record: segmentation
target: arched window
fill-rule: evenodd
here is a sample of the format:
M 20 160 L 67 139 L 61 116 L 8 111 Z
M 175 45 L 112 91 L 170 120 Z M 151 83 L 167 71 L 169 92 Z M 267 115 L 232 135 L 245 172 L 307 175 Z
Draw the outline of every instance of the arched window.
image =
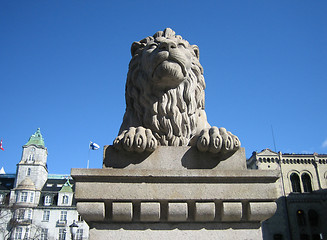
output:
M 297 210 L 297 218 L 298 224 L 299 226 L 303 226 L 306 225 L 305 216 L 304 211 L 302 210 Z
M 50 206 L 52 202 L 51 196 L 47 195 L 46 197 L 45 195 L 44 202 L 45 207 L 46 206 Z
M 62 199 L 62 204 L 68 204 L 68 196 L 66 195 L 64 195 Z
M 315 210 L 311 209 L 310 209 L 308 213 L 309 222 L 311 226 L 318 226 L 319 222 L 319 216 L 317 212 Z
M 302 181 L 303 187 L 304 192 L 312 192 L 311 178 L 310 178 L 309 174 L 305 173 L 303 173 L 301 177 Z
M 290 177 L 291 182 L 292 186 L 292 191 L 295 192 L 301 193 L 300 180 L 298 174 L 294 173 L 292 173 Z

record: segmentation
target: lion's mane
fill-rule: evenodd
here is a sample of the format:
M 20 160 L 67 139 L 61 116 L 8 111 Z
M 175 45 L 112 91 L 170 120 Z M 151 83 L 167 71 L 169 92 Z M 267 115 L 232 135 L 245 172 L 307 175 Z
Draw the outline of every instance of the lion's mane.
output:
M 205 83 L 203 73 L 203 69 L 196 55 L 190 59 L 191 63 L 191 70 L 187 72 L 185 79 L 175 88 L 163 90 L 158 89 L 155 84 L 151 82 L 145 71 L 141 63 L 142 51 L 148 42 L 158 37 L 163 37 L 182 41 L 182 37 L 177 35 L 170 28 L 164 31 L 160 31 L 153 35 L 153 37 L 148 37 L 138 42 L 139 46 L 137 50 L 134 50 L 132 45 L 132 58 L 130 62 L 126 85 L 125 97 L 126 101 L 126 111 L 124 117 L 124 121 L 120 129 L 120 133 L 130 127 L 135 127 L 142 126 L 151 130 L 160 145 L 169 146 L 179 146 L 188 145 L 190 140 L 196 133 L 199 114 L 204 108 L 204 95 Z M 187 48 L 192 49 L 187 41 L 183 40 L 187 44 Z

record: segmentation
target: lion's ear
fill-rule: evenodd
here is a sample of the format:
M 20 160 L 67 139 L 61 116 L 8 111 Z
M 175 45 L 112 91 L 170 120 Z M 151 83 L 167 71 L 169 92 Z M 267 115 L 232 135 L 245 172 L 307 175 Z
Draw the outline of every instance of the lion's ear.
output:
M 197 58 L 199 59 L 199 49 L 197 45 L 192 45 L 192 47 Z
M 131 53 L 132 57 L 136 54 L 137 50 L 143 45 L 139 42 L 134 42 L 131 47 Z

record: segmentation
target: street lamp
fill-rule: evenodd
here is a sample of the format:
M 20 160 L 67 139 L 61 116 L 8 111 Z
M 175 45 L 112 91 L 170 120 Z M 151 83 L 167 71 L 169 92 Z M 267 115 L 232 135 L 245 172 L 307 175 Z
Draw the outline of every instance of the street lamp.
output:
M 71 233 L 71 239 L 73 240 L 75 236 L 77 229 L 79 226 L 75 223 L 75 219 L 71 225 L 69 225 Z

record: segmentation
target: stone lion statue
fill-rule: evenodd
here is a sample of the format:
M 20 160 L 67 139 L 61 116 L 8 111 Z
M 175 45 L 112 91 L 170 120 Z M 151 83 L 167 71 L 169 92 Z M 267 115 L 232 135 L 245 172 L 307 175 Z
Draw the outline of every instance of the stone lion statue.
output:
M 118 136 L 114 141 L 114 148 L 137 152 L 154 151 L 158 145 L 165 146 L 185 146 L 190 145 L 196 147 L 201 151 L 206 151 L 214 153 L 235 151 L 241 146 L 238 138 L 224 128 L 211 127 L 208 122 L 204 108 L 205 102 L 205 83 L 203 75 L 203 69 L 199 61 L 199 48 L 195 45 L 191 45 L 171 29 L 168 28 L 138 42 L 133 42 L 131 49 L 132 58 L 129 65 L 129 70 L 127 78 L 125 95 L 126 101 L 126 110 Z

